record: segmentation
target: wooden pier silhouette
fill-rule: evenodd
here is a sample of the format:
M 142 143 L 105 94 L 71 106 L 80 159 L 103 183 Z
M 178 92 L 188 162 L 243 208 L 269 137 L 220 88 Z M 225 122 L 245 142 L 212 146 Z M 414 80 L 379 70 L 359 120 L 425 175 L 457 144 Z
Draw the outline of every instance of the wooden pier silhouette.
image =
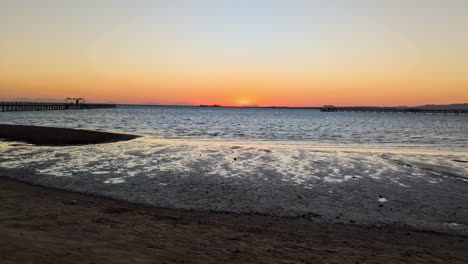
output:
M 76 102 L 55 103 L 37 102 L 0 102 L 0 112 L 15 111 L 36 111 L 57 110 L 75 110 L 84 109 L 107 108 L 114 108 L 117 106 L 114 104 L 93 104 L 83 103 L 80 101 Z
M 439 109 L 441 110 L 433 109 L 426 109 L 406 107 L 402 108 L 398 107 L 336 107 L 332 105 L 326 105 L 321 108 L 321 112 L 375 112 L 398 113 L 413 113 L 420 114 L 435 115 L 439 114 L 444 115 L 468 115 L 468 110 L 456 109 L 451 110 L 449 109 Z

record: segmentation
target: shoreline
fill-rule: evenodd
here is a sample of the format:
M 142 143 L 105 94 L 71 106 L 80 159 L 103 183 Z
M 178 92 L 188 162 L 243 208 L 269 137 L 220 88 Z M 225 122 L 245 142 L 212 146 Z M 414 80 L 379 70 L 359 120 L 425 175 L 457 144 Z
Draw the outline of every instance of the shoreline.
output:
M 37 260 L 65 263 L 127 263 L 132 260 L 136 263 L 151 263 L 156 260 L 161 263 L 186 262 L 195 263 L 248 262 L 279 263 L 283 261 L 325 263 L 464 263 L 468 257 L 466 250 L 467 237 L 463 236 L 417 231 L 393 226 L 369 227 L 350 225 L 315 223 L 303 220 L 254 215 L 228 214 L 165 209 L 43 187 L 0 176 L 0 211 L 2 235 L 0 239 L 0 258 L 3 263 L 25 263 Z
M 163 142 L 148 144 L 143 140 L 111 144 L 40 148 L 7 143 L 0 162 L 0 174 L 37 185 L 158 207 L 210 212 L 268 215 L 273 217 L 300 218 L 315 222 L 374 226 L 391 225 L 411 228 L 416 230 L 468 235 L 468 227 L 466 221 L 467 210 L 461 206 L 467 198 L 462 172 L 463 168 L 454 169 L 445 167 L 439 168 L 431 165 L 432 160 L 424 161 L 419 156 L 409 161 L 405 158 L 384 153 L 380 156 L 326 152 L 281 152 L 277 150 L 243 148 L 239 146 L 207 149 L 202 148 L 193 150 L 186 146 L 172 146 Z M 308 175 L 312 169 L 316 170 L 311 177 L 292 179 L 286 172 L 293 171 L 298 175 Z M 50 131 L 74 131 L 79 133 L 92 131 L 38 127 Z M 23 126 L 12 126 L 21 128 L 23 132 L 38 137 L 42 135 L 32 133 Z M 95 132 L 101 134 L 117 135 L 112 133 Z M 299 165 L 300 171 L 290 164 Z M 454 157 L 446 157 L 453 163 Z M 236 174 L 243 177 L 229 177 Z M 443 181 L 444 185 L 434 184 Z
M 392 187 L 392 175 L 397 176 L 414 173 L 413 167 L 395 157 L 383 155 L 376 169 L 381 169 L 383 162 L 394 161 L 393 166 L 410 169 L 392 171 L 388 179 L 352 177 L 347 184 L 322 180 L 311 189 L 299 184 L 284 182 L 284 175 L 274 171 L 253 171 L 251 177 L 233 178 L 207 174 L 197 168 L 217 164 L 210 154 L 217 153 L 229 164 L 233 164 L 232 173 L 239 173 L 238 165 L 245 161 L 248 168 L 281 162 L 281 153 L 256 149 L 251 150 L 240 147 L 199 152 L 170 149 L 163 142 L 151 147 L 151 151 L 141 155 L 144 143 L 138 141 L 101 145 L 91 145 L 132 139 L 139 136 L 102 132 L 48 127 L 10 126 L 14 128 L 4 133 L 17 137 L 36 138 L 47 146 L 71 146 L 63 147 L 37 148 L 29 154 L 21 153 L 22 146 L 14 146 L 3 153 L 4 168 L 0 168 L 0 231 L 0 263 L 28 263 L 36 261 L 47 263 L 155 263 L 187 262 L 192 263 L 358 263 L 464 263 L 468 257 L 466 246 L 468 235 L 463 216 L 467 212 L 453 206 L 463 203 L 466 196 L 455 172 L 445 177 L 443 189 L 414 177 L 399 183 L 411 185 L 397 189 Z M 170 168 L 172 159 L 191 161 L 184 154 L 194 154 L 201 159 L 182 166 L 190 171 L 183 175 L 180 170 L 160 170 L 158 165 L 167 164 Z M 339 156 L 322 164 L 351 159 L 354 165 L 363 166 L 362 156 Z M 140 160 L 155 161 L 158 166 L 152 171 L 143 173 L 142 168 L 151 164 L 131 165 Z M 260 157 L 264 163 L 250 164 L 252 157 Z M 115 161 L 106 167 L 98 168 L 105 159 Z M 325 169 L 322 177 L 326 179 L 333 173 Z M 438 227 L 441 219 L 453 220 Z M 322 153 L 320 157 L 334 156 L 333 153 Z M 68 140 L 78 138 L 82 145 Z M 140 174 L 125 177 L 139 169 Z M 43 130 L 37 134 L 28 128 Z M 15 128 L 21 131 L 20 136 L 14 134 Z M 428 193 L 433 194 L 432 200 L 426 198 Z M 120 157 L 122 147 L 127 152 Z M 13 157 L 22 157 L 18 162 Z M 157 163 L 160 158 L 164 163 Z

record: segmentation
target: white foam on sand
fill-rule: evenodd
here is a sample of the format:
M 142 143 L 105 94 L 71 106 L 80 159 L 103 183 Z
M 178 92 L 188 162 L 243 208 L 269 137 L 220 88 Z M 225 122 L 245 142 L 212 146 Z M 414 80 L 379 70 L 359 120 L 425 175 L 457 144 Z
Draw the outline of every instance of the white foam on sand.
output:
M 462 175 L 468 175 L 467 166 L 447 161 L 450 157 L 431 155 L 380 154 L 356 152 L 316 151 L 312 149 L 270 148 L 268 152 L 256 147 L 234 147 L 224 145 L 196 144 L 147 144 L 143 141 L 110 144 L 66 147 L 62 148 L 40 147 L 30 148 L 9 146 L 5 142 L 0 151 L 0 168 L 33 168 L 40 173 L 58 176 L 88 173 L 97 175 L 111 174 L 115 176 L 133 177 L 140 174 L 153 175 L 164 173 L 175 173 L 184 174 L 196 172 L 200 174 L 213 175 L 221 177 L 254 177 L 273 173 L 286 181 L 298 184 L 328 182 L 337 184 L 351 181 L 357 181 L 367 178 L 383 181 L 390 178 L 397 187 L 411 188 L 407 180 L 413 177 L 420 178 L 429 183 L 441 183 L 446 173 L 460 175 L 459 180 L 467 180 Z
M 102 182 L 109 184 L 118 184 L 126 182 L 124 179 L 119 177 L 120 178 L 110 178 Z
M 42 180 L 45 185 L 62 186 L 72 189 L 109 194 L 113 196 L 157 205 L 187 209 L 200 209 L 239 212 L 256 212 L 289 216 L 313 214 L 321 215 L 320 219 L 332 219 L 336 222 L 356 221 L 393 222 L 403 221 L 418 226 L 442 226 L 442 221 L 452 220 L 464 228 L 468 224 L 462 221 L 460 216 L 452 214 L 458 200 L 465 200 L 468 186 L 463 181 L 468 173 L 468 167 L 463 163 L 451 162 L 455 158 L 449 155 L 419 154 L 328 150 L 296 147 L 241 145 L 236 143 L 212 144 L 208 142 L 178 143 L 167 141 L 155 143 L 141 140 L 109 144 L 62 147 L 34 147 L 12 146 L 0 141 L 0 168 L 14 169 L 19 168 L 38 173 L 41 177 L 31 176 L 31 181 Z M 61 184 L 53 179 L 65 176 L 74 179 Z M 449 197 L 456 200 L 452 204 L 443 197 Z M 347 212 L 345 216 L 335 217 L 339 212 Z M 101 190 L 97 183 L 108 185 Z M 396 206 L 391 210 L 385 210 L 390 206 Z M 419 211 L 414 216 L 411 211 Z M 460 158 L 468 159 L 467 155 Z

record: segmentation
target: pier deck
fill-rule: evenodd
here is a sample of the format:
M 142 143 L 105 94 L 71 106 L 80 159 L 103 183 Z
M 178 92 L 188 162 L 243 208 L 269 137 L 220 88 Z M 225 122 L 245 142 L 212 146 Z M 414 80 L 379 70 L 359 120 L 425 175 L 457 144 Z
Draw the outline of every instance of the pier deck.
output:
M 399 113 L 410 113 L 434 115 L 434 114 L 455 115 L 468 115 L 468 110 L 448 110 L 440 109 L 442 110 L 430 109 L 408 108 L 379 107 L 341 107 L 325 106 L 321 108 L 321 112 L 376 112 Z
M 0 112 L 15 111 L 35 111 L 58 110 L 75 110 L 84 109 L 107 108 L 114 108 L 117 106 L 114 104 L 92 104 L 82 103 L 78 104 L 68 103 L 63 103 L 29 102 L 0 102 Z

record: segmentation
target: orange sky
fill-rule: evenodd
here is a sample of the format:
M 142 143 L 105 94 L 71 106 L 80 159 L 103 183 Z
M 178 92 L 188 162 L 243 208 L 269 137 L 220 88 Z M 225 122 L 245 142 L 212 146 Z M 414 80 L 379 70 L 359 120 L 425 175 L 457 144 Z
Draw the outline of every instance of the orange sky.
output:
M 43 1 L 19 1 L 0 2 L 0 15 L 6 23 L 0 24 L 0 100 L 83 97 L 89 101 L 148 104 L 202 104 L 284 106 L 359 105 L 406 105 L 468 103 L 468 37 L 466 33 L 468 3 L 464 1 L 390 1 L 386 4 L 363 0 L 345 4 L 338 1 L 243 1 L 211 0 L 191 1 L 119 1 L 111 5 L 89 1 L 76 3 L 47 0 Z

